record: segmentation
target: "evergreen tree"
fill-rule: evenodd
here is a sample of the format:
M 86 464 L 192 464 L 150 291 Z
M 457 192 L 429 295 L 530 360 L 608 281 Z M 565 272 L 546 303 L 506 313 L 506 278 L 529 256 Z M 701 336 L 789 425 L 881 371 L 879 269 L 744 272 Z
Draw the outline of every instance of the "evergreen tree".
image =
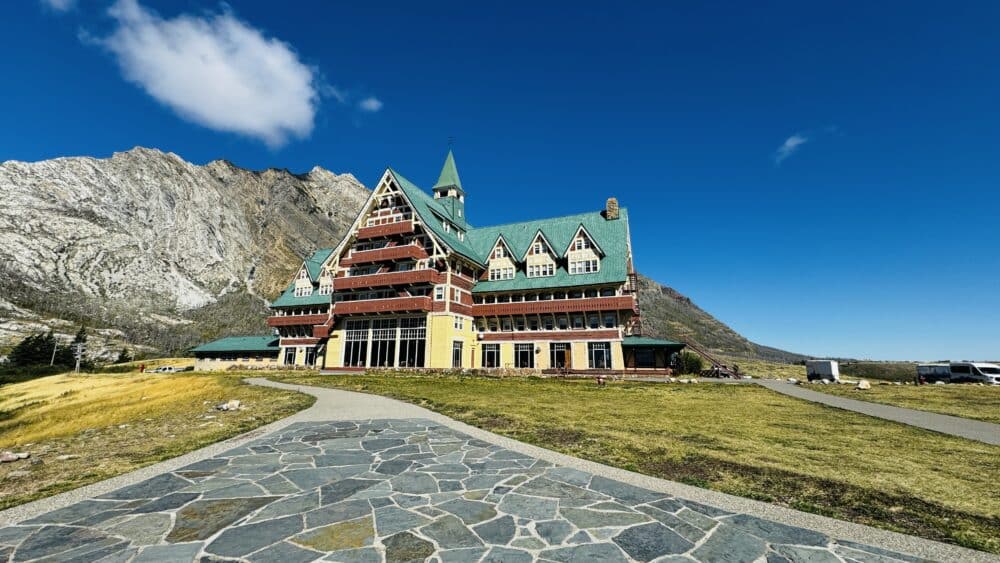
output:
M 127 348 L 128 347 L 123 347 L 119 354 L 117 359 L 116 359 L 115 363 L 119 364 L 124 363 L 131 362 L 133 358 L 132 357 Z

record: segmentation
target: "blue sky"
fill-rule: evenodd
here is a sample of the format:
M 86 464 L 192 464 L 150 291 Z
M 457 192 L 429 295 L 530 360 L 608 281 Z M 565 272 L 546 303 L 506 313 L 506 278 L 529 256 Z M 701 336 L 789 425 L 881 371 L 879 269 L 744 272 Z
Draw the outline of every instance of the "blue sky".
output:
M 468 197 L 468 216 L 475 225 L 596 209 L 612 194 L 631 210 L 633 246 L 640 271 L 676 289 L 754 341 L 803 353 L 882 359 L 1000 358 L 1000 68 L 1000 4 L 993 2 L 923 3 L 918 2 L 378 3 L 297 2 L 278 11 L 274 2 L 48 0 L 9 3 L 0 25 L 3 126 L 0 130 L 0 159 L 35 160 L 71 155 L 103 156 L 138 145 L 172 151 L 197 164 L 223 157 L 248 168 L 280 167 L 303 172 L 315 165 L 355 175 L 369 186 L 389 164 L 426 187 L 435 179 L 451 136 Z

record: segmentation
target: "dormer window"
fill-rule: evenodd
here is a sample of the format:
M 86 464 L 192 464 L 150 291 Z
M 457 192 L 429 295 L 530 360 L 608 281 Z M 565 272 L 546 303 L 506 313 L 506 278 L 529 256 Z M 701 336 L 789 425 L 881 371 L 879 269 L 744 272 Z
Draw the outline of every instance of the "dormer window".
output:
M 303 279 L 303 280 L 308 278 L 308 272 L 304 269 L 302 270 L 301 270 L 299 275 L 299 279 Z
M 497 259 L 501 259 L 506 257 L 506 254 L 505 249 L 502 245 L 498 245 L 495 250 L 494 253 L 494 258 Z
M 533 254 L 538 255 L 542 254 L 543 252 L 543 244 L 540 242 L 535 242 L 533 245 Z
M 585 236 L 581 236 L 576 239 L 574 246 L 575 250 L 591 249 L 591 241 Z
M 445 232 L 451 232 L 451 225 L 447 221 L 443 221 L 443 228 Z
M 306 286 L 304 287 L 297 287 L 294 292 L 295 297 L 307 297 L 312 295 L 313 291 L 313 286 Z

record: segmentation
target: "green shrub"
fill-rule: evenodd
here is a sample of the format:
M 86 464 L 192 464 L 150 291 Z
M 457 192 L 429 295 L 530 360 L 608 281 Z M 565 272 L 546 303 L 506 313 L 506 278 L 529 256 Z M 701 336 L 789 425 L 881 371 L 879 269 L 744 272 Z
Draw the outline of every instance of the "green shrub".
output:
M 680 374 L 700 374 L 704 366 L 704 361 L 700 355 L 690 351 L 681 351 L 677 357 L 677 369 Z

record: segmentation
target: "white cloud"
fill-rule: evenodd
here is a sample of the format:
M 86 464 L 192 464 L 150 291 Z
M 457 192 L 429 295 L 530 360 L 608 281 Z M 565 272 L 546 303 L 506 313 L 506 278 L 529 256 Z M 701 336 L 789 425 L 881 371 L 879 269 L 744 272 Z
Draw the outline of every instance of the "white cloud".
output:
M 785 160 L 797 152 L 801 146 L 808 142 L 809 138 L 800 133 L 796 133 L 787 138 L 775 152 L 774 157 L 775 162 L 778 166 Z
M 359 108 L 363 111 L 372 113 L 377 112 L 381 110 L 383 106 L 383 102 L 374 97 L 370 96 L 359 102 Z
M 40 0 L 42 5 L 56 12 L 66 12 L 74 8 L 77 0 Z
M 312 132 L 322 86 L 315 70 L 301 62 L 289 44 L 265 36 L 261 31 L 238 19 L 228 10 L 202 16 L 180 15 L 172 19 L 165 19 L 133 0 L 117 0 L 108 12 L 118 23 L 111 35 L 96 41 L 115 55 L 125 78 L 141 87 L 151 96 L 185 119 L 214 130 L 238 133 L 261 140 L 271 147 L 279 147 L 293 137 L 304 138 Z

